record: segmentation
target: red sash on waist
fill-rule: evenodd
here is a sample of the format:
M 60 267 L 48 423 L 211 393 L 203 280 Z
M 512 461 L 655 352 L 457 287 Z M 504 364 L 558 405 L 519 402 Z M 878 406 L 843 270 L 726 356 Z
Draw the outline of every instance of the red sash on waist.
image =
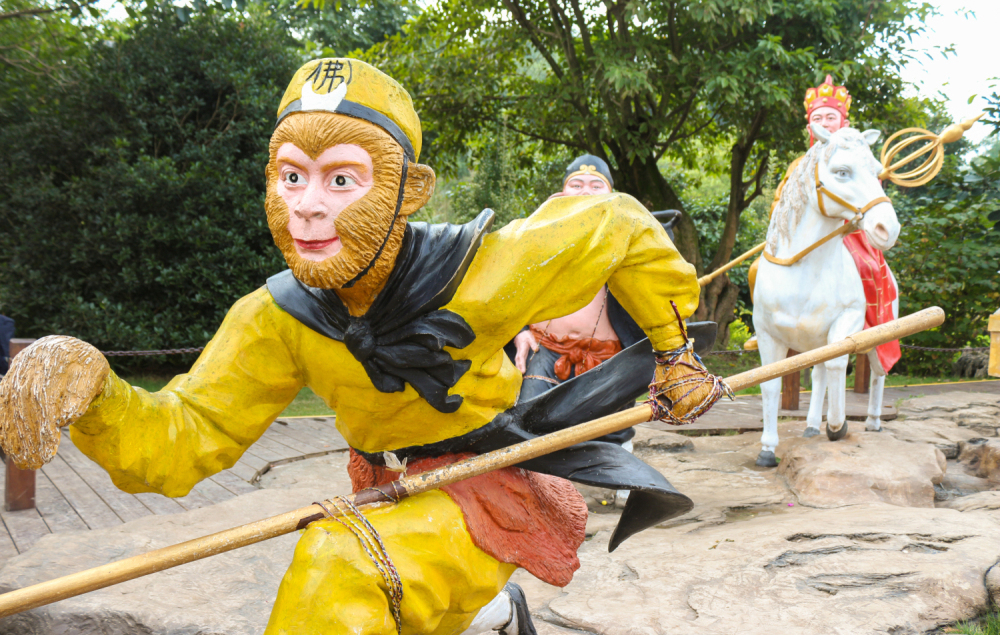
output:
M 843 243 L 852 256 L 861 276 L 866 299 L 865 329 L 893 320 L 892 303 L 898 296 L 897 290 L 893 284 L 883 253 L 872 247 L 863 231 L 859 230 L 845 236 Z M 880 363 L 887 374 L 901 356 L 899 341 L 895 340 L 878 346 L 876 350 Z
M 461 509 L 470 535 L 475 545 L 498 561 L 517 565 L 546 583 L 562 587 L 568 585 L 580 565 L 576 552 L 584 540 L 588 511 L 585 502 L 572 483 L 564 479 L 512 467 L 508 467 L 455 483 L 442 488 Z M 399 479 L 400 474 L 370 463 L 352 449 L 348 469 L 354 492 Z M 475 455 L 469 452 L 415 460 L 408 467 L 408 476 L 447 465 Z
M 622 350 L 620 340 L 602 340 L 591 338 L 572 338 L 564 336 L 552 336 L 535 325 L 531 325 L 530 329 L 537 342 L 549 350 L 561 356 L 555 361 L 554 371 L 559 380 L 563 381 L 587 371 L 606 361 Z

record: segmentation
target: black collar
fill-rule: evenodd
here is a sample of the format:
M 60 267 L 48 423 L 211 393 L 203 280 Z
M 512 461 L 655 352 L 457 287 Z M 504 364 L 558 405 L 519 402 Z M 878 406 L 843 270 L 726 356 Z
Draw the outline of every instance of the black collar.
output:
M 472 364 L 467 360 L 455 360 L 442 349 L 446 346 L 460 349 L 470 345 L 476 335 L 461 316 L 441 308 L 451 300 L 469 268 L 485 234 L 492 225 L 493 212 L 485 209 L 476 219 L 464 225 L 407 223 L 399 255 L 385 286 L 364 316 L 353 317 L 333 290 L 313 288 L 299 281 L 287 270 L 268 279 L 266 286 L 278 305 L 309 328 L 337 341 L 342 341 L 363 367 L 376 388 L 383 393 L 403 391 L 407 382 L 437 410 L 448 413 L 456 411 L 462 402 L 462 396 L 447 393 Z

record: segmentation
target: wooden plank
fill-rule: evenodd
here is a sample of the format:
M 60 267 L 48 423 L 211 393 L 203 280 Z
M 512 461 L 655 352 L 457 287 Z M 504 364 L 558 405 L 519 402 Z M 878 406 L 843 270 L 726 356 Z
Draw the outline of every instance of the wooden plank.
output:
M 93 529 L 116 526 L 124 522 L 113 510 L 66 462 L 61 454 L 57 454 L 50 463 L 43 466 L 41 470 L 83 520 L 89 528 Z
M 2 564 L 5 560 L 14 556 L 18 555 L 17 549 L 5 525 L 0 520 L 0 564 Z
M 16 467 L 9 458 L 5 458 L 6 468 L 4 475 L 5 491 L 4 505 L 6 510 L 14 511 L 34 508 L 35 504 L 36 475 L 34 470 L 22 470 Z M 21 338 L 12 338 L 9 343 L 9 356 L 12 360 L 16 355 L 36 341 L 35 339 Z
M 303 453 L 277 441 L 271 436 L 265 434 L 248 449 L 256 455 L 264 458 L 261 453 L 261 449 L 266 449 L 270 454 L 277 458 L 268 458 L 269 463 L 271 461 L 285 460 L 303 455 Z
M 36 508 L 49 529 L 53 533 L 87 530 L 87 525 L 79 515 L 67 501 L 44 473 L 39 473 L 37 483 L 38 487 L 37 491 Z
M 234 497 L 234 493 L 224 487 L 211 479 L 206 479 L 197 484 L 193 489 L 208 499 L 214 504 L 224 502 Z
M 318 447 L 308 442 L 301 441 L 293 436 L 284 433 L 284 431 L 276 431 L 269 429 L 262 437 L 290 448 L 299 455 L 313 454 L 329 450 L 329 448 Z
M 213 506 L 214 502 L 199 491 L 197 491 L 197 484 L 188 495 L 181 497 L 171 499 L 185 509 L 189 510 Z
M 864 394 L 868 393 L 871 380 L 871 369 L 868 356 L 867 354 L 857 354 L 855 362 L 855 380 L 853 389 L 855 393 Z
M 345 449 L 349 447 L 345 439 L 336 428 L 333 423 L 334 419 L 331 417 L 328 421 L 312 419 L 298 419 L 289 421 L 288 430 L 294 430 L 301 431 L 311 436 L 313 444 L 319 443 L 325 446 L 328 445 L 336 449 Z
M 247 459 L 245 454 L 233 467 L 223 471 L 232 474 L 237 478 L 241 480 L 245 483 L 249 483 L 256 475 L 259 470 L 248 463 L 243 459 Z M 216 481 L 225 486 L 225 482 L 215 479 Z M 248 457 L 256 461 L 256 457 Z
M 236 495 L 250 493 L 258 489 L 229 470 L 224 470 L 209 478 L 213 481 Z
M 285 451 L 276 452 L 266 444 L 263 444 L 259 441 L 248 448 L 240 460 L 246 460 L 252 463 L 255 458 L 261 465 L 260 469 L 275 461 L 281 461 L 295 455 L 290 455 Z
M 0 512 L 2 518 L 19 553 L 23 553 L 33 545 L 40 538 L 51 533 L 48 527 L 36 509 L 17 511 L 6 511 Z
M 785 410 L 799 410 L 800 379 L 801 371 L 797 371 L 782 377 L 781 408 Z M 788 350 L 787 358 L 798 355 L 798 351 Z
M 7 511 L 15 511 L 35 508 L 36 475 L 34 470 L 22 470 L 15 465 L 10 457 L 4 457 L 5 468 L 4 479 L 5 489 L 4 506 Z
M 157 493 L 140 493 L 133 495 L 145 506 L 156 515 L 166 515 L 183 512 L 186 509 L 175 500 Z
M 79 475 L 82 480 L 108 505 L 123 522 L 128 522 L 154 513 L 134 496 L 117 488 L 106 471 L 86 456 L 68 440 L 59 447 L 59 454 L 70 468 Z
M 293 439 L 301 445 L 300 447 L 307 447 L 314 448 L 308 453 L 323 452 L 337 449 L 341 449 L 329 440 L 325 441 L 319 438 L 315 431 L 302 427 L 295 427 L 295 428 L 284 426 L 281 427 L 273 426 L 268 431 L 280 436 L 283 443 L 285 439 Z

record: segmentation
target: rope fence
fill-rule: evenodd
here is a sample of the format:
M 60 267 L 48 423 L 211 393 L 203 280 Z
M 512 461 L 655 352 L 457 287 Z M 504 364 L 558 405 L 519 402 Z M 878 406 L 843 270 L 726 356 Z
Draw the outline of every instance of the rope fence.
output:
M 929 352 L 987 352 L 991 349 L 988 347 L 970 347 L 956 348 L 934 347 L 926 347 L 904 344 L 900 343 L 901 348 Z M 749 350 L 721 350 L 719 351 L 712 351 L 705 354 L 705 356 L 714 355 L 741 355 L 751 353 L 758 353 L 758 350 L 747 351 Z
M 130 351 L 101 351 L 107 357 L 142 356 L 172 355 L 183 354 L 193 354 L 202 352 L 204 347 L 191 348 Z M 988 352 L 990 347 L 971 347 L 957 348 L 935 347 L 925 347 L 900 343 L 900 347 L 908 349 L 929 352 Z M 741 355 L 759 352 L 744 350 L 720 350 L 706 353 L 705 355 Z
M 140 356 L 172 355 L 181 354 L 188 354 L 199 353 L 203 351 L 205 347 L 198 347 L 196 348 L 186 348 L 172 349 L 152 350 L 130 351 L 101 351 L 104 356 L 109 357 Z

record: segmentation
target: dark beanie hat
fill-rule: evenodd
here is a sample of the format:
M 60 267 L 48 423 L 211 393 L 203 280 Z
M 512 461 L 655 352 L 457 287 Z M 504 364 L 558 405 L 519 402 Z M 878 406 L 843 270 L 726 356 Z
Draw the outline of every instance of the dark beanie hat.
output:
M 572 177 L 584 174 L 587 174 L 601 177 L 607 182 L 610 189 L 614 189 L 614 182 L 608 164 L 602 159 L 594 155 L 586 154 L 576 158 L 567 168 L 563 183 L 564 184 Z

